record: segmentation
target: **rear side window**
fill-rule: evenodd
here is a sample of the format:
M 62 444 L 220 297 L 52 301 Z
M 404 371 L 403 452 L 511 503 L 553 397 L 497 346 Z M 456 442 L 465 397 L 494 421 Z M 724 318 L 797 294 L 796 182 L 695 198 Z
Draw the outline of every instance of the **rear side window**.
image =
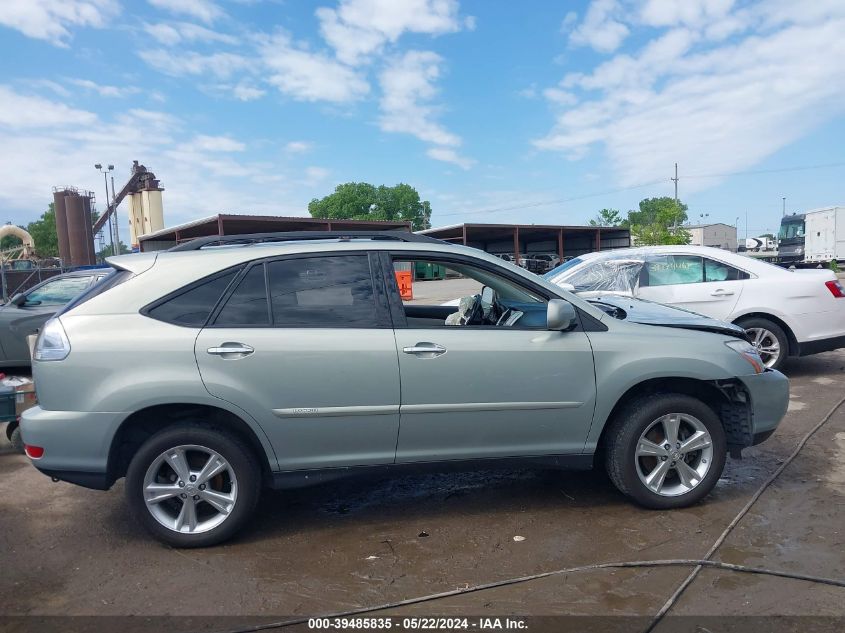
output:
M 260 264 L 252 267 L 240 282 L 216 318 L 215 325 L 223 327 L 249 325 L 269 325 L 269 316 L 266 289 L 264 266 Z
M 731 281 L 749 279 L 748 273 L 721 262 L 705 258 L 704 265 L 705 281 L 710 282 Z
M 147 315 L 157 319 L 182 326 L 202 327 L 220 298 L 238 273 L 237 269 L 215 276 L 176 295 L 148 310 Z
M 286 327 L 375 327 L 377 323 L 375 294 L 368 257 L 364 255 L 314 257 L 275 261 L 267 264 L 272 313 L 274 325 Z

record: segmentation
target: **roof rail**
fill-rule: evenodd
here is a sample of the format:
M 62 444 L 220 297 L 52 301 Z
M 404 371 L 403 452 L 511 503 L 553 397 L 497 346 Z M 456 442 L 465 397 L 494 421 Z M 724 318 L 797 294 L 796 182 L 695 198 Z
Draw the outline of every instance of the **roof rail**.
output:
M 192 251 L 199 250 L 205 247 L 231 245 L 248 245 L 260 243 L 336 239 L 342 241 L 357 239 L 384 240 L 425 243 L 440 243 L 441 240 L 401 230 L 394 231 L 307 231 L 277 232 L 231 235 L 199 237 L 167 249 L 171 252 Z

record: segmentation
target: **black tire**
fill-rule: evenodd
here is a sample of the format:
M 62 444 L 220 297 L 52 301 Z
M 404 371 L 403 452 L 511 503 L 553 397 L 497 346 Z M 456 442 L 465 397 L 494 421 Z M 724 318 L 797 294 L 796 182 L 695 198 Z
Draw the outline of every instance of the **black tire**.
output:
M 25 454 L 24 443 L 22 437 L 20 426 L 19 425 L 14 428 L 9 436 L 9 439 L 12 449 L 21 454 Z
M 739 320 L 735 323 L 746 330 L 758 328 L 767 330 L 774 335 L 778 342 L 780 354 L 775 362 L 768 366 L 772 369 L 779 369 L 784 363 L 789 354 L 789 338 L 781 327 L 776 323 L 768 319 L 760 317 L 754 317 Z
M 654 509 L 668 509 L 686 507 L 697 503 L 711 491 L 722 474 L 726 459 L 727 449 L 724 429 L 717 415 L 707 404 L 695 398 L 680 394 L 655 394 L 632 401 L 612 419 L 605 435 L 605 461 L 608 474 L 615 486 L 624 494 L 643 507 Z M 641 480 L 638 474 L 636 452 L 641 434 L 657 419 L 669 413 L 691 414 L 705 426 L 711 437 L 713 453 L 709 469 L 699 483 L 686 493 L 675 496 L 663 496 L 649 489 Z
M 258 459 L 253 450 L 236 436 L 223 430 L 192 423 L 182 423 L 163 430 L 150 437 L 140 448 L 131 460 L 126 476 L 126 494 L 129 507 L 139 522 L 157 539 L 169 545 L 182 548 L 203 547 L 214 545 L 229 539 L 245 525 L 252 515 L 260 496 L 261 474 Z M 237 495 L 233 507 L 220 524 L 204 532 L 194 533 L 183 533 L 167 527 L 158 521 L 148 508 L 144 498 L 144 480 L 148 469 L 159 456 L 170 449 L 185 445 L 196 445 L 210 449 L 222 456 L 231 467 L 237 481 Z

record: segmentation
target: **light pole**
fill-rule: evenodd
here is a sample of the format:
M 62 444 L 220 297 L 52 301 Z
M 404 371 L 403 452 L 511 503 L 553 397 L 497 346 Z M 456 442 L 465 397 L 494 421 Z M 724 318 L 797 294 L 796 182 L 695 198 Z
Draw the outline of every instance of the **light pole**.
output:
M 782 215 L 785 216 L 786 214 L 786 207 L 785 203 L 786 197 L 782 197 L 783 206 L 782 211 Z
M 114 165 L 108 165 L 106 170 L 103 169 L 103 164 L 98 163 L 93 166 L 103 174 L 106 193 L 105 202 L 106 205 L 105 212 L 108 212 L 109 205 L 108 173 L 114 170 Z M 112 225 L 111 216 L 109 216 L 108 222 L 112 251 L 112 255 L 117 254 Z

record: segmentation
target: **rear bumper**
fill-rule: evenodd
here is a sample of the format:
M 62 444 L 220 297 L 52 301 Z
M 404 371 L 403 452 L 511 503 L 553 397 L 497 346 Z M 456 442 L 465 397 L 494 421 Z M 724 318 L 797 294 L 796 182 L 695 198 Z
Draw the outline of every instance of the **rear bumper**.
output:
M 740 377 L 750 397 L 752 427 L 751 431 L 755 444 L 763 441 L 773 432 L 786 414 L 789 401 L 789 382 L 786 376 L 776 370 L 769 370 L 759 374 Z
M 818 340 L 798 342 L 798 356 L 804 356 L 839 349 L 845 347 L 845 336 L 837 336 Z
M 33 465 L 46 475 L 87 487 L 106 490 L 112 484 L 108 475 L 108 459 L 113 436 L 126 414 L 120 413 L 61 411 L 44 410 L 38 405 L 23 412 L 21 419 L 21 431 L 24 444 L 42 447 L 45 454 L 40 458 L 32 460 Z

